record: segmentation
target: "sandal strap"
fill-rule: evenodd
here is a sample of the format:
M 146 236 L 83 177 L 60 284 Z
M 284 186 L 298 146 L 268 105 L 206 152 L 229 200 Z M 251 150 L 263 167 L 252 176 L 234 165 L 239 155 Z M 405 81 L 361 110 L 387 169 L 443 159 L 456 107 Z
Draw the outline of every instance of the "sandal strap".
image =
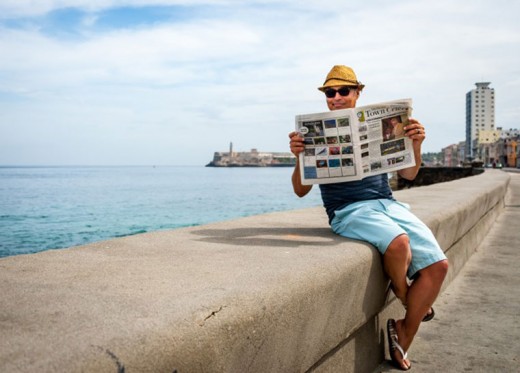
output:
M 401 347 L 397 341 L 397 336 L 396 339 L 393 339 L 393 346 L 399 351 L 402 356 L 403 360 L 406 359 L 407 359 L 407 352 L 404 352 L 403 348 Z
M 390 328 L 391 332 L 391 346 L 393 350 L 397 349 L 400 353 L 403 359 L 403 360 L 407 358 L 407 352 L 405 352 L 398 342 L 397 332 L 395 329 L 394 324 L 391 324 Z

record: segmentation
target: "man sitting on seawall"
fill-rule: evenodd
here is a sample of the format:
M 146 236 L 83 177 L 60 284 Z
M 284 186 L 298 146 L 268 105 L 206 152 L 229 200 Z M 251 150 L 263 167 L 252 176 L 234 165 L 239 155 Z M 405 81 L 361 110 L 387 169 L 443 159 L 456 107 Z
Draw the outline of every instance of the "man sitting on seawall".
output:
M 349 238 L 368 242 L 377 248 L 383 258 L 383 267 L 391 282 L 391 287 L 396 296 L 406 308 L 405 319 L 398 320 L 388 319 L 387 330 L 392 363 L 401 370 L 409 370 L 411 365 L 406 352 L 410 347 L 422 321 L 430 321 L 434 315 L 432 306 L 439 293 L 448 269 L 448 261 L 429 228 L 410 211 L 408 206 L 395 200 L 389 185 L 387 173 L 383 173 L 356 181 L 319 185 L 323 202 L 333 231 L 337 234 Z M 332 68 L 319 90 L 325 93 L 327 106 L 331 110 L 354 108 L 364 86 L 357 78 L 351 67 L 340 65 Z M 415 166 L 397 171 L 404 179 L 413 180 L 417 175 L 421 162 L 421 146 L 426 136 L 424 127 L 418 120 L 411 118 L 405 128 L 405 135 L 412 140 L 415 157 Z M 300 176 L 299 154 L 304 150 L 304 139 L 297 131 L 289 133 L 291 152 L 296 156 L 297 162 L 292 175 L 293 191 L 301 198 L 311 191 L 312 185 L 303 185 Z

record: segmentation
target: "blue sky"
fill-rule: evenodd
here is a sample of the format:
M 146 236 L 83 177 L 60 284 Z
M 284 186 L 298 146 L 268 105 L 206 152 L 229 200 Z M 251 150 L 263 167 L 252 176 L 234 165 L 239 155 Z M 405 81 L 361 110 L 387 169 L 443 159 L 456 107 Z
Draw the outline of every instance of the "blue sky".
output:
M 231 140 L 236 150 L 288 151 L 287 133 L 294 127 L 294 115 L 327 110 L 322 94 L 316 90 L 333 64 L 352 65 L 366 87 L 359 105 L 410 97 L 414 100 L 414 114 L 426 127 L 429 135 L 422 150 L 432 152 L 464 139 L 465 95 L 477 81 L 490 81 L 496 93 L 496 124 L 505 128 L 520 128 L 520 28 L 516 19 L 520 6 L 517 2 L 479 0 L 475 1 L 369 0 L 357 3 L 334 0 L 325 3 L 307 0 L 221 1 L 61 0 L 0 0 L 0 165 L 203 165 L 212 159 L 213 151 L 227 150 Z

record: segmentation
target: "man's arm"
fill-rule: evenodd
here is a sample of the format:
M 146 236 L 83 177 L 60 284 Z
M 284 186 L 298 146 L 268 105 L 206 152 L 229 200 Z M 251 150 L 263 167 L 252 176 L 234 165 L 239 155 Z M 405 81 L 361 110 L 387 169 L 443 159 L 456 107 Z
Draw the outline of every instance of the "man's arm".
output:
M 311 191 L 313 185 L 303 185 L 301 182 L 299 155 L 304 149 L 304 141 L 302 137 L 296 132 L 292 132 L 289 134 L 290 142 L 290 149 L 292 153 L 296 156 L 296 164 L 292 176 L 292 181 L 293 189 L 296 195 L 303 197 Z
M 398 175 L 408 180 L 414 180 L 418 173 L 422 163 L 421 150 L 422 143 L 426 137 L 424 127 L 420 122 L 415 119 L 409 118 L 409 124 L 403 129 L 406 131 L 405 136 L 406 136 L 413 140 L 413 147 L 415 159 L 415 166 L 399 170 Z

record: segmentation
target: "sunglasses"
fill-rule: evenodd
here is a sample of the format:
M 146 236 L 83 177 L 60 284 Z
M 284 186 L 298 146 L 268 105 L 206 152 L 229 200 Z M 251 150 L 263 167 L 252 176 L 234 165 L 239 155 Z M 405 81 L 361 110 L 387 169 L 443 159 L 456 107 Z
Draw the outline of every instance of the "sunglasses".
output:
M 334 98 L 338 92 L 341 96 L 348 96 L 351 90 L 356 89 L 358 88 L 356 87 L 343 87 L 337 90 L 332 88 L 330 88 L 326 89 L 324 92 L 327 98 Z

